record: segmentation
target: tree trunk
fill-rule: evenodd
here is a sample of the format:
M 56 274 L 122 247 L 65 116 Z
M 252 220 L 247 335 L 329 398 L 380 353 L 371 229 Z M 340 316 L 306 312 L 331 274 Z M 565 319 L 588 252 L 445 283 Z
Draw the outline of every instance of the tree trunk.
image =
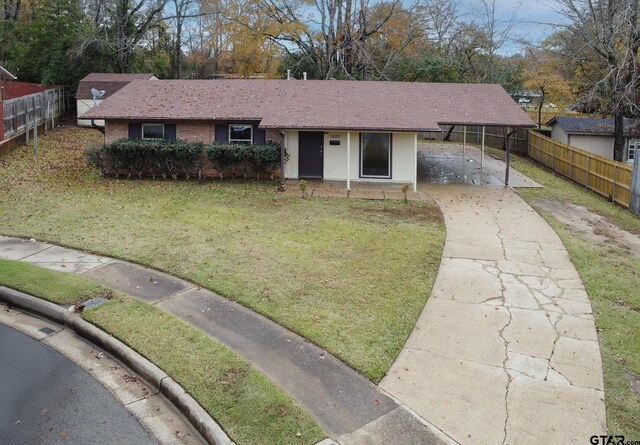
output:
M 625 145 L 624 128 L 624 116 L 622 111 L 618 111 L 613 114 L 614 118 L 614 153 L 613 153 L 615 161 L 623 162 L 624 150 Z

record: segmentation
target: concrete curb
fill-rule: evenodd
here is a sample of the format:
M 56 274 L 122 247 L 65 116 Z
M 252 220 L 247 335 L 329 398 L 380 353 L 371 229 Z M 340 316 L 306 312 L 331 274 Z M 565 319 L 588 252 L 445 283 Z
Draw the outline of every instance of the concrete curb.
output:
M 77 334 L 95 344 L 111 354 L 141 376 L 167 398 L 183 414 L 211 445 L 234 445 L 230 438 L 199 404 L 180 386 L 157 366 L 115 338 L 86 321 L 79 316 L 55 304 L 0 285 L 0 301 L 11 307 L 19 308 L 46 318 L 74 330 Z

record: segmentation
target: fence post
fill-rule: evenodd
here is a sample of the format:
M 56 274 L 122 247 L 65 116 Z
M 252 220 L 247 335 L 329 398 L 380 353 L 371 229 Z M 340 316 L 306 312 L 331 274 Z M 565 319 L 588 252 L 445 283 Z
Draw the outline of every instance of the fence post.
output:
M 552 170 L 556 171 L 555 166 L 556 147 L 556 144 L 554 140 L 552 143 Z
M 567 147 L 569 151 L 569 175 L 570 179 L 573 179 L 572 172 L 572 163 L 573 153 L 573 149 L 568 145 Z
M 589 177 L 590 161 L 590 157 L 588 154 L 587 158 L 586 177 L 586 182 L 585 186 L 588 190 L 589 186 Z
M 632 212 L 636 214 L 640 214 L 640 156 L 635 156 L 634 159 L 633 169 L 631 175 L 630 200 L 629 207 Z
M 616 172 L 617 174 L 616 168 L 617 166 L 614 162 L 613 169 L 613 183 L 612 196 L 612 200 L 615 204 L 616 200 Z

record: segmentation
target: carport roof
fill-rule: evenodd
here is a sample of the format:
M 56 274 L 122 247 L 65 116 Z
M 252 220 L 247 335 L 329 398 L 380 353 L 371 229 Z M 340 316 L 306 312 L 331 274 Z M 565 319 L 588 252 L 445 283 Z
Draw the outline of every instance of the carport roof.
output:
M 533 122 L 499 84 L 480 84 L 413 83 L 376 81 L 296 80 L 161 80 L 152 82 L 133 81 L 96 107 L 84 114 L 83 118 L 127 120 L 206 120 L 229 121 L 257 120 L 262 128 L 295 129 L 415 131 L 439 130 L 440 124 L 524 127 L 534 127 Z

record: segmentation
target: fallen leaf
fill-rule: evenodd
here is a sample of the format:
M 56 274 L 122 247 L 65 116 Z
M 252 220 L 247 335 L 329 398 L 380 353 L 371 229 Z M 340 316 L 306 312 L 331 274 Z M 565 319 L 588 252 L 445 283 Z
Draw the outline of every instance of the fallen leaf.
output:
M 59 434 L 61 438 L 65 438 L 66 434 L 66 432 L 65 431 L 61 431 Z
M 374 405 L 379 405 L 380 403 L 381 402 L 377 399 L 373 401 Z

